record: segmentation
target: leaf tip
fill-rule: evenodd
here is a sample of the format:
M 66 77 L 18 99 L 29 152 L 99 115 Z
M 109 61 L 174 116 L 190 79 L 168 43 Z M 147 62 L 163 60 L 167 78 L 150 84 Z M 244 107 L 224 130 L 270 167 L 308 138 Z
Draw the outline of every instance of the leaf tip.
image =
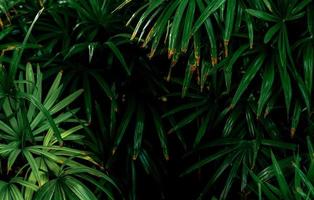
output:
M 113 147 L 112 151 L 112 155 L 114 155 L 116 153 L 117 147 Z
M 290 137 L 293 138 L 294 138 L 296 132 L 296 128 L 291 128 L 290 131 Z
M 171 59 L 173 56 L 175 52 L 173 49 L 169 49 L 168 52 L 168 59 Z

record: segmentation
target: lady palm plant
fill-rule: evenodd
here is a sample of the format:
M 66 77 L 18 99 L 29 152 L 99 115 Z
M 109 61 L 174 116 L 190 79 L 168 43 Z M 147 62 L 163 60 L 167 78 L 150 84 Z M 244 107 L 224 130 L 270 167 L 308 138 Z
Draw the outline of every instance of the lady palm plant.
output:
M 105 174 L 94 167 L 99 165 L 84 151 L 76 149 L 71 145 L 80 145 L 80 140 L 84 137 L 74 133 L 84 127 L 81 125 L 77 125 L 71 128 L 71 124 L 79 122 L 74 117 L 78 109 L 69 109 L 65 112 L 60 112 L 76 99 L 82 92 L 82 90 L 78 90 L 61 100 L 59 99 L 62 89 L 61 79 L 62 73 L 58 74 L 51 87 L 48 91 L 42 90 L 42 83 L 43 77 L 38 66 L 36 75 L 29 63 L 25 69 L 25 77 L 22 72 L 19 75 L 19 80 L 15 81 L 18 66 L 24 49 L 33 27 L 36 21 L 44 9 L 41 9 L 29 29 L 22 44 L 22 49 L 18 49 L 14 52 L 9 69 L 7 71 L 2 64 L 1 73 L 1 103 L 3 114 L 1 121 L 1 157 L 5 158 L 6 162 L 6 168 L 2 168 L 2 170 L 6 169 L 8 175 L 15 174 L 15 178 L 10 179 L 10 177 L 7 182 L 1 181 L 2 198 L 17 199 L 97 199 L 95 193 L 88 188 L 92 186 L 99 189 L 98 198 L 103 194 L 110 199 L 114 199 L 112 188 L 117 188 L 116 184 Z M 96 181 L 93 177 L 98 177 L 101 181 Z M 45 98 L 42 97 L 46 91 L 47 93 Z M 65 125 L 68 129 L 60 128 Z M 14 185 L 19 183 L 21 187 Z M 89 183 L 89 187 L 84 184 Z
M 1 157 L 5 159 L 6 163 L 2 162 L 7 167 L 2 167 L 2 172 L 6 172 L 9 176 L 14 176 L 8 183 L 2 182 L 1 193 L 8 198 L 15 199 L 41 199 L 45 198 L 52 199 L 97 199 L 93 192 L 84 184 L 79 179 L 86 181 L 94 185 L 107 195 L 110 199 L 114 199 L 111 187 L 117 187 L 113 181 L 107 175 L 92 167 L 98 165 L 90 156 L 87 152 L 71 147 L 75 144 L 82 145 L 83 136 L 76 132 L 84 127 L 73 118 L 78 109 L 70 109 L 63 111 L 82 93 L 82 89 L 77 91 L 68 96 L 63 99 L 59 99 L 61 94 L 62 86 L 60 83 L 62 74 L 60 73 L 56 78 L 45 96 L 42 87 L 42 75 L 38 67 L 35 75 L 30 64 L 27 64 L 25 76 L 21 73 L 19 77 L 19 80 L 15 81 L 16 91 L 15 95 L 6 96 L 1 98 L 2 102 L 2 110 L 4 114 L 1 118 L 0 123 L 1 136 L 0 153 Z M 93 176 L 103 179 L 103 183 L 98 183 Z M 89 162 L 83 165 L 82 160 Z M 21 187 L 14 185 L 18 183 Z M 61 126 L 69 127 L 65 129 Z M 51 117 L 46 118 L 47 114 Z
M 280 1 L 271 2 L 259 0 L 253 1 L 234 1 L 216 0 L 205 2 L 201 0 L 189 1 L 166 1 L 146 2 L 132 17 L 141 13 L 132 36 L 133 40 L 137 35 L 140 42 L 145 34 L 143 46 L 147 46 L 150 41 L 152 45 L 151 57 L 164 37 L 168 48 L 168 57 L 174 59 L 174 64 L 179 57 L 174 54 L 188 51 L 188 66 L 185 72 L 185 82 L 189 83 L 189 79 L 197 71 L 198 83 L 205 82 L 208 77 L 208 71 L 217 64 L 217 59 L 225 64 L 216 67 L 223 71 L 228 94 L 230 90 L 232 77 L 237 73 L 233 70 L 236 64 L 244 65 L 244 74 L 236 89 L 230 104 L 231 108 L 235 106 L 252 81 L 258 77 L 259 72 L 265 73 L 260 92 L 260 111 L 269 100 L 275 72 L 279 75 L 286 105 L 287 114 L 291 115 L 290 111 L 293 91 L 301 94 L 300 102 L 310 111 L 309 92 L 306 88 L 305 81 L 296 67 L 298 60 L 292 56 L 292 46 L 304 40 L 301 32 L 296 38 L 288 35 L 288 28 L 290 23 L 299 23 L 304 17 L 307 11 L 310 16 L 308 7 L 311 1 L 284 1 L 282 5 Z M 199 64 L 208 59 L 205 52 L 210 52 L 211 58 L 211 64 Z M 292 89 L 292 81 L 297 82 L 297 92 Z M 265 57 L 270 55 L 274 57 L 265 61 Z M 205 31 L 209 35 L 200 36 Z M 309 18 L 308 26 L 311 26 L 311 19 Z M 233 42 L 230 37 L 238 39 Z M 264 34 L 253 34 L 258 31 Z M 247 42 L 241 38 L 248 38 Z M 187 89 L 189 84 L 184 85 Z M 240 62 L 246 60 L 245 64 Z M 311 82 L 306 80 L 307 84 Z
M 236 173 L 241 165 L 240 160 L 245 161 L 242 167 L 253 166 L 248 161 L 253 159 L 256 154 L 262 160 L 262 155 L 269 151 L 269 147 L 262 148 L 261 140 L 271 141 L 269 145 L 280 144 L 279 139 L 296 137 L 296 129 L 299 125 L 301 117 L 310 120 L 311 107 L 312 79 L 313 72 L 310 36 L 312 31 L 312 20 L 311 1 L 271 1 L 265 0 L 247 1 L 243 0 L 231 1 L 220 0 L 204 1 L 200 0 L 190 1 L 161 1 L 149 1 L 138 5 L 138 9 L 128 21 L 128 25 L 135 21 L 131 39 L 137 39 L 144 47 L 151 46 L 150 58 L 154 56 L 156 51 L 161 52 L 166 51 L 173 64 L 184 65 L 184 79 L 180 80 L 182 87 L 182 95 L 192 100 L 185 104 L 171 109 L 164 117 L 175 115 L 180 112 L 186 112 L 187 116 L 177 115 L 178 122 L 171 128 L 169 132 L 188 130 L 191 125 L 194 130 L 194 148 L 208 139 L 214 140 L 218 139 L 216 144 L 227 144 L 232 137 L 241 138 L 234 142 L 242 144 L 241 140 L 257 141 L 259 148 L 255 149 L 245 145 L 249 150 L 235 145 L 235 152 L 227 158 L 223 157 L 221 166 L 209 181 L 208 187 L 224 173 L 230 163 L 230 178 L 224 179 L 225 187 L 219 198 L 225 199 L 234 180 L 232 177 L 241 177 L 242 184 L 247 182 L 248 172 L 241 175 Z M 224 147 L 216 153 L 203 159 L 204 154 L 200 154 L 200 161 L 193 165 L 189 170 L 195 170 L 215 158 L 223 155 Z M 199 85 L 204 97 L 197 99 L 192 91 L 194 82 Z M 275 118 L 277 112 L 287 112 L 285 117 Z M 291 32 L 294 26 L 300 26 L 300 31 Z M 168 79 L 172 82 L 177 82 L 176 78 L 171 78 L 169 72 Z M 118 9 L 133 1 L 126 1 Z M 267 162 L 261 162 L 259 167 L 265 166 Z M 286 152 L 284 147 L 289 145 L 282 145 L 281 151 Z M 259 154 L 260 150 L 265 153 Z M 251 156 L 246 157 L 246 153 Z
M 312 138 L 313 124 L 312 106 L 313 52 L 313 2 L 309 0 L 252 0 L 171 0 L 140 1 L 130 0 L 120 1 L 110 0 L 20 1 L 2 0 L 0 4 L 1 73 L 0 146 L 1 163 L 0 170 L 0 198 L 23 199 L 118 199 L 117 182 L 127 199 L 175 199 L 182 193 L 183 199 L 218 199 L 238 198 L 243 199 L 311 199 L 313 195 L 311 152 L 311 140 L 305 140 L 306 136 Z M 159 194 L 143 195 L 142 188 Z M 39 64 L 35 71 L 27 62 Z M 134 47 L 137 41 L 144 50 Z M 174 185 L 180 185 L 180 191 L 176 192 Z M 303 147 L 308 144 L 309 154 Z M 73 109 L 72 104 L 83 109 Z M 127 24 L 128 28 L 123 29 L 123 23 Z M 42 87 L 51 84 L 51 88 Z
M 314 194 L 313 191 L 313 180 L 312 182 L 313 173 L 312 169 L 313 163 L 312 152 L 313 154 L 313 145 L 310 137 L 307 137 L 308 152 L 307 156 L 304 156 L 302 161 L 302 157 L 298 154 L 294 156 L 278 161 L 276 157 L 272 151 L 271 156 L 272 164 L 261 171 L 257 174 L 254 174 L 251 170 L 250 173 L 253 180 L 258 186 L 253 191 L 257 193 L 259 199 L 267 198 L 268 199 L 312 199 Z M 309 168 L 308 166 L 307 170 L 303 163 L 309 163 Z M 272 182 L 274 178 L 276 181 Z

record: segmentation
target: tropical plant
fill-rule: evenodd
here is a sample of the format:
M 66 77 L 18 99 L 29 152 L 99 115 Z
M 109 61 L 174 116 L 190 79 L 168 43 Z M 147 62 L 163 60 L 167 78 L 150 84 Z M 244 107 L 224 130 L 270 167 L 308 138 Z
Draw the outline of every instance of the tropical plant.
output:
M 82 93 L 82 89 L 77 91 L 62 99 L 60 99 L 62 87 L 60 83 L 62 74 L 60 72 L 49 89 L 47 94 L 43 93 L 42 75 L 38 66 L 36 74 L 34 73 L 31 65 L 27 63 L 25 76 L 21 72 L 18 79 L 14 84 L 15 93 L 6 95 L 1 98 L 3 115 L 0 121 L 1 138 L 0 149 L 0 156 L 7 161 L 2 163 L 2 172 L 14 177 L 8 183 L 2 182 L 1 189 L 3 197 L 11 199 L 41 199 L 45 198 L 64 199 L 97 199 L 93 192 L 90 191 L 79 179 L 89 182 L 99 188 L 111 199 L 114 199 L 112 192 L 103 185 L 95 180 L 93 176 L 98 177 L 117 187 L 113 180 L 102 172 L 92 168 L 92 165 L 98 165 L 90 156 L 87 152 L 70 146 L 77 145 L 82 145 L 83 136 L 76 132 L 84 127 L 77 123 L 73 117 L 79 109 L 70 109 L 63 111 Z M 80 160 L 85 160 L 92 164 L 90 164 L 78 162 Z M 20 184 L 21 188 L 17 187 L 16 184 Z M 69 127 L 65 129 L 61 127 Z
M 314 129 L 312 100 L 313 84 L 313 2 L 309 0 L 209 0 L 149 0 L 145 1 L 127 0 L 28 0 L 0 0 L 0 157 L 0 199 L 217 199 L 312 199 L 314 194 L 312 176 L 312 133 Z
M 259 199 L 263 199 L 263 196 L 269 199 L 309 199 L 313 198 L 313 180 L 312 182 L 313 173 L 312 169 L 313 165 L 313 145 L 311 139 L 307 136 L 308 152 L 306 157 L 310 158 L 308 160 L 303 160 L 303 162 L 307 161 L 309 164 L 308 170 L 303 168 L 301 162 L 302 157 L 298 154 L 294 156 L 278 161 L 272 151 L 271 154 L 272 165 L 267 167 L 256 175 L 251 170 L 250 173 L 254 181 L 258 186 L 256 190 L 254 190 L 258 195 Z M 275 185 L 272 179 L 276 179 L 277 183 Z

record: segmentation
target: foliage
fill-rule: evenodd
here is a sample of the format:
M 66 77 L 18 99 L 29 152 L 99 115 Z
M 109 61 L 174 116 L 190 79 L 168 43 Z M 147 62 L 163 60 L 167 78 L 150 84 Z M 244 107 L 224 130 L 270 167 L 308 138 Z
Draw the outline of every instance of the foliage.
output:
M 313 29 L 314 3 L 310 0 L 209 0 L 148 0 L 144 1 L 128 0 L 29 0 L 0 0 L 0 192 L 0 199 L 218 199 L 312 199 L 314 195 L 313 180 L 313 109 L 312 105 L 314 49 L 313 42 Z

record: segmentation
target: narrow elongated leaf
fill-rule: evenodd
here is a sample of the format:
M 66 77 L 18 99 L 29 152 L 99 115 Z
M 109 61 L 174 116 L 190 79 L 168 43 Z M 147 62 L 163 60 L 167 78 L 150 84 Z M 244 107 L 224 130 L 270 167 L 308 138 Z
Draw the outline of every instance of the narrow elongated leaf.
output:
M 220 199 L 226 199 L 229 192 L 231 188 L 235 178 L 237 175 L 237 173 L 241 163 L 244 156 L 243 154 L 242 156 L 238 156 L 241 158 L 239 158 L 232 163 L 232 166 L 228 177 L 225 183 L 225 186 L 220 196 Z
M 314 51 L 312 47 L 310 46 L 309 46 L 305 49 L 305 53 L 303 54 L 303 58 L 304 74 L 305 86 L 307 87 L 309 94 L 311 94 L 313 85 L 313 76 L 314 58 Z M 310 98 L 312 97 L 310 96 L 309 96 Z
M 130 99 L 129 102 L 130 102 L 121 121 L 121 124 L 117 132 L 117 134 L 115 138 L 112 153 L 114 154 L 116 150 L 120 144 L 128 127 L 135 108 L 135 101 L 134 99 Z
M 104 43 L 106 44 L 104 45 L 107 45 L 115 55 L 118 58 L 119 62 L 120 62 L 127 73 L 127 75 L 131 75 L 131 72 L 126 62 L 122 53 L 121 52 L 113 42 L 109 41 L 108 41 Z
M 88 122 L 91 122 L 92 116 L 92 97 L 91 88 L 87 75 L 85 75 L 83 80 L 84 96 L 85 110 L 87 117 Z
M 169 155 L 168 144 L 166 136 L 161 120 L 160 116 L 154 108 L 150 107 L 151 112 L 152 112 L 154 124 L 159 138 L 160 144 L 161 142 L 161 148 L 162 146 L 164 156 L 166 160 L 169 160 Z
M 186 52 L 188 48 L 190 37 L 191 39 L 191 34 L 194 18 L 196 3 L 195 5 L 195 0 L 189 0 L 188 3 L 188 7 L 186 13 L 184 22 L 184 26 L 182 35 L 181 50 L 182 52 Z
M 109 98 L 111 100 L 115 99 L 114 98 L 114 96 L 107 82 L 97 73 L 93 71 L 88 72 L 93 76 L 100 86 L 101 88 Z
M 144 111 L 143 112 L 142 108 L 139 108 L 137 112 L 136 123 L 134 136 L 133 159 L 134 160 L 136 159 L 139 153 L 141 147 L 142 139 L 144 128 L 144 122 L 145 118 Z
M 233 110 L 231 114 L 225 123 L 225 125 L 223 129 L 223 136 L 226 137 L 230 135 L 236 124 L 236 121 L 240 120 L 239 119 L 239 117 L 241 113 L 242 112 L 238 109 L 234 109 L 236 110 Z
M 36 161 L 31 153 L 27 150 L 23 150 L 22 152 L 31 168 L 33 173 L 37 180 L 40 186 L 42 185 L 42 181 L 40 177 L 39 168 L 39 167 Z
M 301 109 L 300 103 L 297 101 L 295 105 L 295 106 L 292 118 L 291 126 L 290 130 L 291 138 L 293 138 L 295 134 L 297 127 L 299 123 L 300 118 L 302 110 Z
M 183 176 L 192 172 L 211 162 L 228 154 L 233 151 L 237 148 L 238 148 L 236 145 L 235 147 L 227 148 L 224 149 L 216 153 L 209 156 L 194 164 L 183 172 L 180 176 Z
M 83 93 L 83 89 L 79 89 L 81 90 L 78 90 L 65 98 L 57 103 L 55 106 L 50 109 L 50 113 L 52 114 L 56 113 L 64 108 L 70 104 L 76 99 Z
M 161 39 L 167 28 L 168 21 L 173 13 L 174 13 L 180 2 L 181 1 L 171 1 L 173 2 L 169 3 L 168 7 L 164 9 L 164 11 L 159 17 L 155 24 L 152 28 L 150 32 L 148 34 L 143 44 L 143 46 L 146 46 L 148 42 L 152 39 L 152 36 L 154 36 L 154 39 L 152 43 L 151 51 L 149 55 L 149 58 L 152 58 L 161 40 Z
M 217 40 L 215 34 L 216 34 L 213 27 L 210 17 L 209 17 L 205 19 L 204 22 L 205 27 L 209 41 L 210 42 L 211 62 L 213 66 L 217 64 L 218 63 L 217 46 Z M 206 8 L 202 0 L 196 0 L 197 4 L 198 7 L 201 12 L 204 13 Z M 195 30 L 194 32 L 196 32 Z
M 259 199 L 262 199 L 262 192 L 266 195 L 268 199 L 277 200 L 279 200 L 279 198 L 277 198 L 273 192 L 267 187 L 265 183 L 261 181 L 259 177 L 257 176 L 250 170 L 249 172 L 254 181 L 255 182 L 256 182 L 259 188 Z
M 208 107 L 206 106 L 204 106 L 198 109 L 194 112 L 180 121 L 178 122 L 177 122 L 176 126 L 171 128 L 168 133 L 170 134 L 171 133 L 187 125 L 197 118 L 198 117 L 203 113 L 205 112 Z
M 314 195 L 314 187 L 311 181 L 306 176 L 298 166 L 294 163 L 293 164 L 293 165 L 297 174 L 299 175 L 302 181 L 307 187 L 307 188 L 312 195 Z
M 9 74 L 9 78 L 11 78 L 13 80 L 16 74 L 19 63 L 22 55 L 25 48 L 26 43 L 27 43 L 30 36 L 31 36 L 31 32 L 35 24 L 39 18 L 44 9 L 43 7 L 41 10 L 39 10 L 31 24 L 29 28 L 23 41 L 22 46 L 21 48 L 14 51 L 14 53 L 12 61 L 10 63 Z
M 181 105 L 169 111 L 162 115 L 163 118 L 166 117 L 173 115 L 179 112 L 187 110 L 198 107 L 204 105 L 207 101 L 207 99 L 197 102 L 189 103 Z
M 248 32 L 249 44 L 251 49 L 253 48 L 254 38 L 254 31 L 252 19 L 252 16 L 250 15 L 246 12 L 245 13 L 245 21 L 247 26 Z
M 273 164 L 275 175 L 276 177 L 280 188 L 283 193 L 284 198 L 287 199 L 291 199 L 292 197 L 290 190 L 290 188 L 281 169 L 280 165 L 279 165 L 275 156 L 271 150 L 271 157 Z
M 236 62 L 247 49 L 248 47 L 248 45 L 243 45 L 233 53 L 225 68 L 224 73 L 225 77 L 225 81 L 227 90 L 227 92 L 229 92 L 231 88 L 232 78 L 232 71 L 233 67 Z
M 209 123 L 212 116 L 212 115 L 211 111 L 209 111 L 206 116 L 204 120 L 202 122 L 201 126 L 200 126 L 196 135 L 196 138 L 195 138 L 193 146 L 196 147 L 201 141 L 201 140 L 206 132 L 210 124 Z
M 12 153 L 11 151 L 7 161 L 7 167 L 8 173 L 12 168 L 12 167 L 16 160 L 19 155 L 20 155 L 21 151 L 20 149 L 15 149 L 17 150 L 13 150 Z
M 231 35 L 233 29 L 234 23 L 235 17 L 236 19 L 235 12 L 237 4 L 237 0 L 228 0 L 226 4 L 227 4 L 226 16 L 225 21 L 224 39 L 225 56 L 226 55 L 227 57 L 228 53 L 228 45 Z
M 281 80 L 281 84 L 284 92 L 286 108 L 287 112 L 287 117 L 289 114 L 290 106 L 291 102 L 292 94 L 291 80 L 285 65 L 283 65 L 282 63 L 278 66 L 280 78 Z
M 131 37 L 131 40 L 133 40 L 136 36 L 142 24 L 146 19 L 159 5 L 163 3 L 163 0 L 159 0 L 155 1 L 151 2 L 153 3 L 148 4 L 148 8 L 146 10 L 142 15 L 140 19 L 139 19 L 137 24 L 135 28 Z
M 53 119 L 51 115 L 47 109 L 33 96 L 26 93 L 17 92 L 17 97 L 19 97 L 23 99 L 25 99 L 29 101 L 36 106 L 47 119 L 50 125 L 53 130 L 56 137 L 62 146 L 62 140 L 60 132 Z
M 186 66 L 185 75 L 183 82 L 182 91 L 182 97 L 186 97 L 184 96 L 186 95 L 191 83 L 192 77 L 194 73 L 196 70 L 196 64 L 194 58 L 194 53 L 192 52 L 189 57 L 189 60 Z
M 192 30 L 192 33 L 195 33 L 204 23 L 209 16 L 214 13 L 218 8 L 224 4 L 226 0 L 213 0 L 211 1 L 210 1 L 206 8 L 201 14 L 200 16 L 195 23 Z
M 264 107 L 268 100 L 271 95 L 272 88 L 274 80 L 275 73 L 273 61 L 272 63 L 268 64 L 263 74 L 263 78 L 260 95 L 258 102 L 257 115 L 258 119 L 262 112 Z
M 258 72 L 262 65 L 265 59 L 265 55 L 263 54 L 262 53 L 249 67 L 249 68 L 244 75 L 233 98 L 231 103 L 231 107 L 235 106 L 240 99 L 240 98 L 247 88 L 250 83 L 256 75 L 257 71 Z
M 311 0 L 303 0 L 299 3 L 292 9 L 291 14 L 294 15 L 298 13 L 303 9 L 310 3 L 313 1 Z
M 182 18 L 183 20 L 183 15 L 186 8 L 190 0 L 182 0 L 179 5 L 173 19 L 172 26 L 169 33 L 169 37 L 168 54 L 168 58 L 171 58 L 175 51 L 178 51 L 174 49 L 177 42 L 178 44 L 178 34 L 182 31 L 180 30 L 181 22 Z M 188 17 L 190 17 L 189 15 Z
M 276 23 L 278 24 L 273 25 L 266 33 L 264 37 L 264 43 L 268 43 L 280 29 L 282 25 L 281 23 Z
M 277 22 L 281 19 L 276 16 L 262 11 L 251 9 L 246 9 L 246 12 L 253 16 L 263 20 L 266 21 L 275 22 Z
M 93 193 L 81 182 L 76 179 L 75 179 L 71 177 L 66 177 L 65 179 L 65 183 L 70 190 L 75 194 L 78 199 L 83 200 L 97 200 L 97 199 Z

